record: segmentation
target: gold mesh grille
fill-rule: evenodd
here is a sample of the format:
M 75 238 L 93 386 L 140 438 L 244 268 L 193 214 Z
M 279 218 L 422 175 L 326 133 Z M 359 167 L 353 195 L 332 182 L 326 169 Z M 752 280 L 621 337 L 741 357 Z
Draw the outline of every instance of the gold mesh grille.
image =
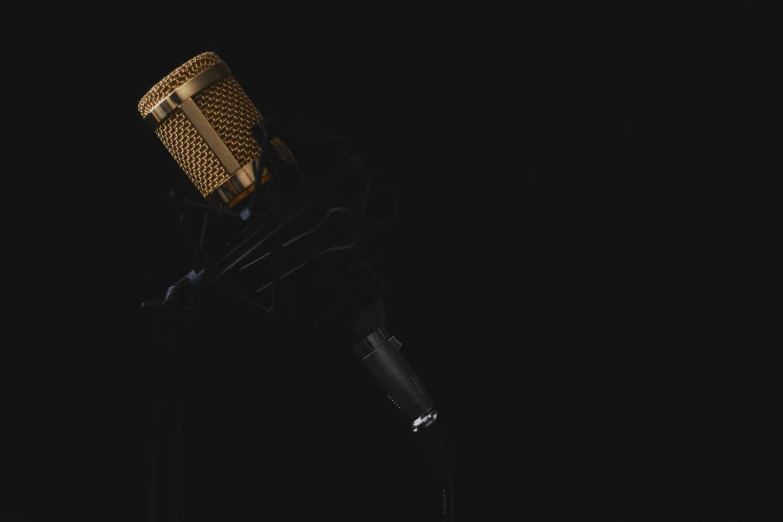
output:
M 207 52 L 199 55 L 193 58 L 172 72 L 153 86 L 141 100 L 138 105 L 138 110 L 144 118 L 157 104 L 170 95 L 178 88 L 194 77 L 222 61 L 215 53 Z
M 260 155 L 260 146 L 252 132 L 252 128 L 263 118 L 257 109 L 233 76 L 229 76 L 193 95 L 191 99 L 240 166 L 246 166 Z M 155 128 L 155 133 L 205 198 L 229 178 L 230 174 L 182 110 L 177 108 Z M 215 53 L 203 53 L 190 60 L 157 83 L 142 99 L 137 107 L 144 117 L 159 103 L 188 81 L 222 61 Z
M 230 176 L 208 145 L 182 111 L 178 109 L 158 126 L 155 132 L 170 153 L 205 198 Z
M 201 111 L 241 166 L 248 164 L 260 155 L 260 146 L 252 133 L 252 127 L 262 120 L 262 116 L 233 76 L 231 76 L 197 94 L 192 98 Z

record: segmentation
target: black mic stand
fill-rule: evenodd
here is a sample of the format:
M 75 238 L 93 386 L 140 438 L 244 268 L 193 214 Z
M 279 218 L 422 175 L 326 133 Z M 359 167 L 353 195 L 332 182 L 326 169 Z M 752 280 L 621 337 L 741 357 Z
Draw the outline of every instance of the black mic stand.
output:
M 441 521 L 454 521 L 452 461 L 433 402 L 420 380 L 401 354 L 399 341 L 387 333 L 383 296 L 387 289 L 367 261 L 364 249 L 367 239 L 379 226 L 391 223 L 398 212 L 395 199 L 391 217 L 374 223 L 367 223 L 367 209 L 374 178 L 366 174 L 363 159 L 340 148 L 341 165 L 319 179 L 310 179 L 303 175 L 297 162 L 278 147 L 271 147 L 273 136 L 314 138 L 332 143 L 346 141 L 300 122 L 290 129 L 279 119 L 275 121 L 264 120 L 254 130 L 261 145 L 261 155 L 255 163 L 256 183 L 248 202 L 238 211 L 222 209 L 179 197 L 172 190 L 172 198 L 181 210 L 180 218 L 187 240 L 193 248 L 196 268 L 169 287 L 162 301 L 147 301 L 141 306 L 160 310 L 164 321 L 178 321 L 177 316 L 195 311 L 200 304 L 218 298 L 237 299 L 272 316 L 295 301 L 285 294 L 294 285 L 308 286 L 313 278 L 317 278 L 337 296 L 337 303 L 306 320 L 311 324 L 331 315 L 337 308 L 348 307 L 351 319 L 350 328 L 355 336 L 354 352 L 380 385 L 389 399 L 408 419 L 434 464 L 441 484 Z M 155 418 L 152 454 L 151 503 L 150 522 L 177 522 L 179 517 L 182 410 L 175 400 L 171 403 L 154 402 Z M 271 174 L 271 179 L 261 185 L 263 167 Z M 309 279 L 296 280 L 307 266 Z M 224 243 L 226 237 L 234 237 L 233 242 Z

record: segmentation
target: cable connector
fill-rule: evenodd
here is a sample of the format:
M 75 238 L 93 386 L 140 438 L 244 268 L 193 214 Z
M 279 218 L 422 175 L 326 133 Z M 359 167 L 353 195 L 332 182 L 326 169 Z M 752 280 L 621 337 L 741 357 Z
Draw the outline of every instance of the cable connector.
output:
M 389 337 L 384 326 L 380 326 L 354 346 L 354 351 L 390 399 L 410 420 L 412 430 L 416 432 L 433 424 L 437 418 L 437 411 L 431 398 L 416 374 L 400 352 L 401 343 L 394 337 Z

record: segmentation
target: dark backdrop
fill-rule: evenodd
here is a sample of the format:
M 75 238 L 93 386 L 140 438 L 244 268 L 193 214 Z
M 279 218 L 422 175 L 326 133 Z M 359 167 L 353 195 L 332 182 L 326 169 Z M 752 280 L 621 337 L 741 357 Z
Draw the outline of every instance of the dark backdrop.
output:
M 516 168 L 498 169 L 495 157 L 503 131 L 495 125 L 518 126 L 518 119 L 490 117 L 503 81 L 492 52 L 439 21 L 437 31 L 424 22 L 376 31 L 344 21 L 311 29 L 267 20 L 241 34 L 223 31 L 191 37 L 162 38 L 153 31 L 76 23 L 64 29 L 60 49 L 28 56 L 29 63 L 47 64 L 34 77 L 58 78 L 57 88 L 36 80 L 42 99 L 42 126 L 52 148 L 31 151 L 28 158 L 52 173 L 26 220 L 41 238 L 20 264 L 46 283 L 22 294 L 20 305 L 38 315 L 4 366 L 10 395 L 6 510 L 35 521 L 54 512 L 66 517 L 138 521 L 148 518 L 152 402 L 184 409 L 181 520 L 433 520 L 437 515 L 439 498 L 426 456 L 407 426 L 346 346 L 320 331 L 321 338 L 308 337 L 246 310 L 235 318 L 240 327 L 230 335 L 203 315 L 187 342 L 163 343 L 155 314 L 140 308 L 143 300 L 161 298 L 167 287 L 192 269 L 192 257 L 167 194 L 172 186 L 188 180 L 138 114 L 137 101 L 159 79 L 196 54 L 212 50 L 229 64 L 240 84 L 268 119 L 281 114 L 351 138 L 357 150 L 400 198 L 399 219 L 377 242 L 375 268 L 391 291 L 386 303 L 394 333 L 403 341 L 405 354 L 433 395 L 461 466 L 487 469 L 459 479 L 461 489 L 478 491 L 499 462 L 489 462 L 485 435 L 495 425 L 520 422 L 514 409 L 497 418 L 497 395 L 486 386 L 513 387 L 513 383 L 493 383 L 491 359 L 502 361 L 524 327 L 523 299 L 510 276 L 500 287 L 493 273 L 516 263 L 499 256 L 496 236 L 484 235 L 496 214 L 521 220 L 507 229 L 515 250 L 525 251 L 522 208 L 493 208 L 494 190 L 508 181 L 514 207 L 523 205 L 526 173 Z M 484 511 L 489 496 L 465 494 L 463 517 Z
M 259 335 L 225 335 L 205 316 L 185 343 L 163 343 L 154 316 L 140 307 L 190 270 L 193 260 L 166 194 L 187 179 L 137 113 L 137 101 L 160 78 L 196 54 L 212 50 L 229 64 L 240 84 L 267 118 L 285 114 L 351 139 L 400 199 L 400 218 L 378 240 L 374 265 L 390 289 L 386 307 L 405 354 L 436 399 L 456 460 L 460 520 L 578 520 L 577 516 L 642 520 L 658 511 L 657 520 L 750 509 L 740 496 L 720 494 L 737 477 L 754 477 L 744 463 L 757 461 L 726 435 L 755 416 L 737 392 L 750 370 L 736 362 L 737 348 L 758 342 L 754 325 L 771 322 L 769 309 L 723 321 L 720 314 L 737 306 L 728 294 L 753 285 L 720 285 L 736 252 L 753 249 L 762 265 L 779 212 L 760 185 L 742 192 L 730 180 L 760 169 L 760 159 L 774 148 L 766 140 L 755 141 L 729 177 L 692 182 L 705 157 L 724 155 L 700 129 L 721 127 L 708 93 L 725 61 L 708 62 L 709 38 L 699 17 L 679 14 L 673 26 L 644 23 L 648 16 L 627 13 L 619 27 L 616 13 L 537 13 L 413 12 L 400 8 L 279 15 L 253 8 L 241 14 L 217 7 L 194 22 L 141 8 L 106 14 L 69 6 L 30 27 L 10 53 L 5 100 L 16 137 L 5 152 L 18 177 L 9 176 L 4 260 L 9 318 L 1 368 L 4 393 L 3 513 L 21 513 L 21 520 L 148 520 L 152 401 L 184 407 L 182 520 L 435 520 L 438 500 L 424 454 L 403 421 L 335 333 L 314 339 L 263 318 L 242 317 Z M 772 380 L 752 379 L 755 397 L 770 397 Z M 768 482 L 757 480 L 752 499 L 770 498 Z

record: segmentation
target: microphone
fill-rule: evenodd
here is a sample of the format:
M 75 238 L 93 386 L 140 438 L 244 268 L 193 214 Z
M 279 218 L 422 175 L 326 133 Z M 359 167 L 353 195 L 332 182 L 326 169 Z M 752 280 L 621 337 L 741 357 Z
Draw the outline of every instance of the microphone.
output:
M 234 207 L 253 191 L 255 186 L 255 171 L 260 168 L 256 163 L 261 154 L 261 147 L 253 132 L 253 128 L 262 121 L 263 117 L 236 80 L 227 64 L 214 53 L 205 52 L 191 59 L 170 73 L 156 84 L 143 96 L 138 105 L 139 112 L 208 203 L 227 208 Z M 293 155 L 279 138 L 273 138 L 269 142 L 285 165 L 290 166 L 295 162 Z M 259 184 L 267 183 L 273 165 L 264 165 Z
M 141 99 L 137 109 L 206 201 L 199 242 L 191 239 L 199 265 L 167 289 L 164 300 L 156 305 L 191 310 L 198 299 L 208 298 L 204 290 L 216 285 L 227 289 L 228 294 L 269 314 L 293 301 L 309 301 L 317 282 L 339 301 L 325 316 L 342 306 L 350 309 L 350 330 L 354 337 L 353 351 L 399 411 L 406 416 L 411 430 L 419 434 L 438 470 L 441 483 L 441 520 L 454 520 L 452 466 L 439 425 L 433 428 L 439 413 L 421 381 L 400 352 L 401 343 L 387 332 L 383 296 L 387 289 L 366 261 L 363 246 L 369 231 L 378 226 L 367 222 L 367 209 L 373 178 L 364 173 L 362 159 L 344 153 L 344 165 L 316 179 L 303 177 L 295 157 L 267 122 L 235 79 L 230 68 L 215 54 L 207 51 L 187 61 L 153 86 Z M 233 229 L 233 238 L 221 237 L 219 255 L 204 250 L 208 210 L 241 220 L 241 227 Z M 346 178 L 357 173 L 362 186 L 354 191 L 346 189 Z M 308 125 L 308 135 L 331 141 L 339 140 Z M 262 304 L 258 295 L 271 291 L 271 302 Z M 313 267 L 306 278 L 299 277 L 305 267 Z M 288 131 L 292 137 L 306 134 Z

